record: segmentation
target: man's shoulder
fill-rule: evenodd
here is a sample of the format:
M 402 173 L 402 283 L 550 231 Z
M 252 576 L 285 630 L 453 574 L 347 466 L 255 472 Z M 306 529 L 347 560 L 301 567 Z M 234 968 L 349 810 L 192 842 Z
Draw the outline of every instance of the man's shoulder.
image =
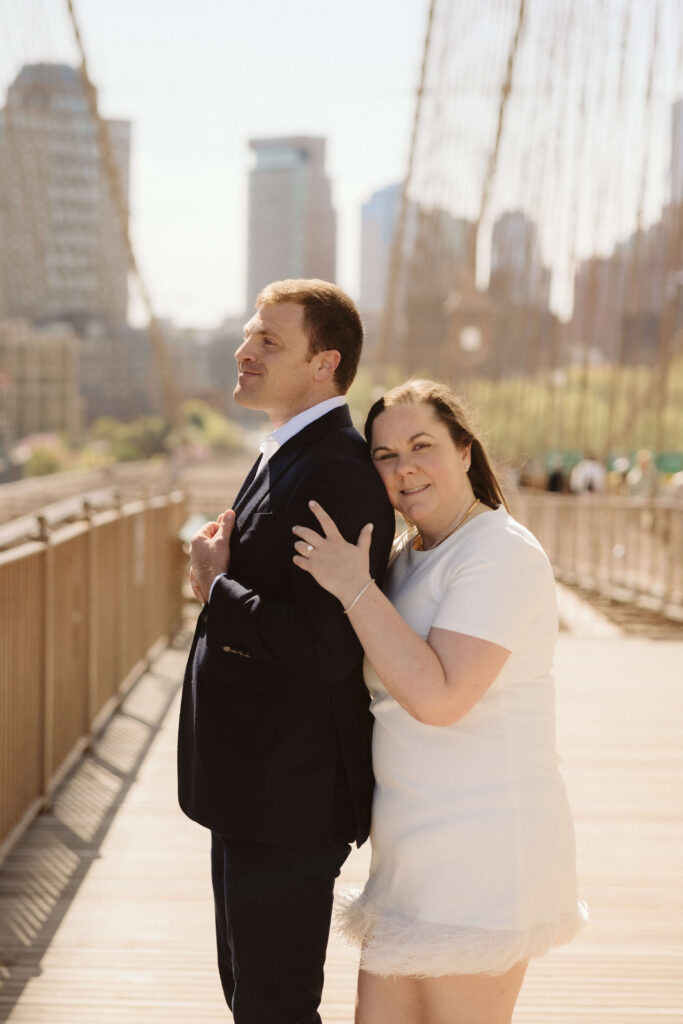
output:
M 351 473 L 371 474 L 380 483 L 379 478 L 374 468 L 366 442 L 353 426 L 335 428 L 311 443 L 303 446 L 297 461 L 297 467 L 300 473 L 308 475 L 310 473 L 320 474 Z

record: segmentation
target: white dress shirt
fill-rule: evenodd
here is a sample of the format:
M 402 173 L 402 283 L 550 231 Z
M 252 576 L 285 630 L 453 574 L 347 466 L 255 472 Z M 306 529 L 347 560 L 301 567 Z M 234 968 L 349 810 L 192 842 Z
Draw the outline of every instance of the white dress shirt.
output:
M 270 458 L 275 454 L 283 444 L 316 420 L 334 409 L 346 405 L 346 396 L 340 395 L 325 400 L 304 410 L 267 435 L 260 446 L 261 456 L 256 475 L 262 472 Z M 209 600 L 215 584 L 218 579 L 227 573 L 221 573 L 214 578 L 210 587 Z
M 260 447 L 262 457 L 257 472 L 260 473 L 274 453 L 287 441 L 313 422 L 333 409 L 346 405 L 346 396 L 335 396 L 308 408 L 296 415 L 266 436 Z

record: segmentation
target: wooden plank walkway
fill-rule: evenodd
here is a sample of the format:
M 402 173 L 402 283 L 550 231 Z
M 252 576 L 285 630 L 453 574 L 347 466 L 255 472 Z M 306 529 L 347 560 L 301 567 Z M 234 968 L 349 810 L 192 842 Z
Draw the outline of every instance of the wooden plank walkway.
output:
M 187 636 L 158 659 L 110 724 L 95 753 L 84 760 L 61 788 L 52 811 L 35 822 L 0 869 L 0 1020 L 23 1024 L 214 1024 L 230 1019 L 220 993 L 214 961 L 207 833 L 184 818 L 175 803 L 175 739 L 178 683 L 186 653 Z M 578 632 L 561 635 L 558 657 L 559 744 L 577 825 L 581 889 L 591 908 L 592 922 L 579 940 L 532 965 L 515 1014 L 515 1024 L 682 1024 L 683 1015 L 683 641 L 624 638 L 608 627 L 601 631 L 588 616 Z M 352 1022 L 356 954 L 332 940 L 322 1018 L 328 1024 Z M 361 884 L 367 869 L 367 848 L 349 858 L 343 883 Z

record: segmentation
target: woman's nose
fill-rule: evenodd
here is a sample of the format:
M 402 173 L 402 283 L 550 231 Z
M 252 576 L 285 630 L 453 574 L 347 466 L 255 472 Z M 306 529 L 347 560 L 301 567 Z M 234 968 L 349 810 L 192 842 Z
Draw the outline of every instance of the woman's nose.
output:
M 412 474 L 415 470 L 415 465 L 412 453 L 404 453 L 397 456 L 395 467 L 398 475 L 403 476 Z

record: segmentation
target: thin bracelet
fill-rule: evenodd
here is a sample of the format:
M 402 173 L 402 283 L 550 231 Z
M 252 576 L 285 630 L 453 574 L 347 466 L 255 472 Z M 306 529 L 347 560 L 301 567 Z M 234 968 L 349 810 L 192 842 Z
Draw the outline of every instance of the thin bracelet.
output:
M 372 577 L 362 588 L 353 600 L 348 606 L 349 607 L 343 609 L 344 614 L 348 614 L 349 612 L 354 606 L 362 596 L 371 584 L 375 582 L 375 581 Z

